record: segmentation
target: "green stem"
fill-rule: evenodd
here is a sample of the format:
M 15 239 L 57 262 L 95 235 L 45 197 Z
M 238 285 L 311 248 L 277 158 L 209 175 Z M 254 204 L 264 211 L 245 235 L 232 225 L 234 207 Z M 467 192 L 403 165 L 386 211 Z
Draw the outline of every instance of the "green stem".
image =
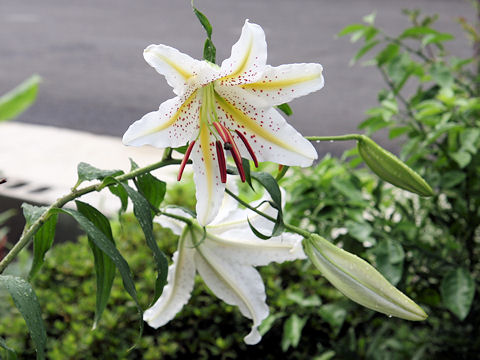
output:
M 26 227 L 19 240 L 12 248 L 0 263 L 0 275 L 4 271 L 7 266 L 16 258 L 17 254 L 31 242 L 35 234 L 50 216 L 50 211 L 56 208 L 60 208 L 69 202 L 86 194 L 89 193 L 102 190 L 104 186 L 102 182 L 88 186 L 81 189 L 74 189 L 68 194 L 58 199 L 46 209 L 42 215 L 34 222 L 28 228 Z M 164 160 L 141 168 L 138 168 L 128 173 L 114 177 L 117 182 L 121 182 L 126 181 L 156 169 L 166 166 L 176 164 L 180 164 L 181 160 L 172 159 L 168 160 Z
M 251 206 L 251 205 L 244 201 L 228 189 L 225 189 L 226 193 L 232 197 L 238 202 L 242 205 L 258 214 L 262 216 L 268 220 L 275 223 L 276 219 Z M 302 229 L 293 225 L 286 223 L 284 223 L 285 228 L 290 231 L 298 234 L 306 238 L 310 237 L 311 234 L 309 232 Z
M 345 134 L 347 135 L 331 136 L 307 136 L 306 139 L 312 141 L 342 141 L 357 140 L 361 140 L 363 135 L 357 134 Z

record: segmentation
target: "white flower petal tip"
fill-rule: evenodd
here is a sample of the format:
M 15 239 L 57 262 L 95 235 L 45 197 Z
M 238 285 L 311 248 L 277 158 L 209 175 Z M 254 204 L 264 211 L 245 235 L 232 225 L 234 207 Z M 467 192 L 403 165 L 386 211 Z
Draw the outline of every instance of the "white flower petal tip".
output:
M 248 335 L 244 337 L 244 342 L 248 345 L 255 345 L 259 343 L 261 341 L 262 337 L 257 328 L 258 327 L 253 327 Z
M 421 321 L 427 319 L 427 314 L 418 305 L 388 282 L 379 272 L 364 260 L 337 247 L 316 234 L 312 234 L 312 236 L 304 240 L 305 251 L 312 262 L 331 283 L 340 291 L 352 300 L 368 308 L 385 314 L 389 316 L 393 316 L 412 321 Z

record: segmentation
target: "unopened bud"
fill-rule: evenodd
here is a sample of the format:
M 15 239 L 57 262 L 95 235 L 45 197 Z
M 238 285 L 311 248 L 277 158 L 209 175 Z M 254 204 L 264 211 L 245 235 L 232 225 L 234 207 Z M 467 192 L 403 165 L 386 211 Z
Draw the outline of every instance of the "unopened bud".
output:
M 361 136 L 358 140 L 357 146 L 359 154 L 370 169 L 382 179 L 398 187 L 406 190 L 426 197 L 434 195 L 433 190 L 423 178 L 394 155 L 381 147 L 372 140 L 365 136 Z
M 332 244 L 317 234 L 313 234 L 304 240 L 304 246 L 305 252 L 309 258 L 327 280 L 346 296 L 352 300 L 368 308 L 388 315 L 397 317 L 408 320 L 419 321 L 426 319 L 427 315 L 420 307 L 386 280 L 377 270 L 364 260 Z

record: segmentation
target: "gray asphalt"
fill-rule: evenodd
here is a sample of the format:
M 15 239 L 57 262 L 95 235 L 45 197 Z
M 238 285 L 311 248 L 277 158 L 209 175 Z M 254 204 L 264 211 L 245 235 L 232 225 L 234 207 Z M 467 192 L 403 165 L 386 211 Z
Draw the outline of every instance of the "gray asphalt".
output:
M 40 74 L 43 78 L 37 103 L 18 120 L 24 122 L 57 126 L 103 134 L 121 136 L 128 126 L 147 112 L 157 109 L 159 104 L 174 95 L 165 80 L 146 64 L 142 56 L 143 48 L 152 43 L 168 44 L 196 58 L 201 58 L 204 38 L 204 33 L 191 11 L 189 0 L 86 0 L 82 1 L 48 0 L 0 0 L 0 93 L 5 92 L 33 73 Z M 350 44 L 347 38 L 336 39 L 335 34 L 346 25 L 361 21 L 362 16 L 376 10 L 378 23 L 394 34 L 402 30 L 408 21 L 401 14 L 402 8 L 421 8 L 427 13 L 439 13 L 438 25 L 441 30 L 453 33 L 460 38 L 448 48 L 458 56 L 468 56 L 468 42 L 455 19 L 461 16 L 471 19 L 472 11 L 468 0 L 296 0 L 196 0 L 196 6 L 208 16 L 214 28 L 213 38 L 218 50 L 218 62 L 229 56 L 231 48 L 238 38 L 245 19 L 260 24 L 265 30 L 269 49 L 268 62 L 273 65 L 298 62 L 320 62 L 324 67 L 326 84 L 323 90 L 293 102 L 294 116 L 291 123 L 305 135 L 330 135 L 354 132 L 358 123 L 364 118 L 364 111 L 376 103 L 376 94 L 382 83 L 375 69 L 358 66 L 350 67 L 349 61 L 359 46 Z M 342 146 L 323 144 L 319 150 L 337 152 Z

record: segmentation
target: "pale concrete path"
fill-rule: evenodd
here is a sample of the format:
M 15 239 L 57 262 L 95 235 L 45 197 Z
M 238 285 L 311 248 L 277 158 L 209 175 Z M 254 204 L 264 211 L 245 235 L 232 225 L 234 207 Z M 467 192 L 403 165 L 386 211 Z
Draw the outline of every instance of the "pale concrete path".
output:
M 0 196 L 25 200 L 42 204 L 49 204 L 54 202 L 57 198 L 70 192 L 77 179 L 77 163 L 86 162 L 100 169 L 110 170 L 119 169 L 128 172 L 130 165 L 129 158 L 133 159 L 139 166 L 149 165 L 160 160 L 162 155 L 162 151 L 148 147 L 137 148 L 124 146 L 119 137 L 92 134 L 79 131 L 30 124 L 16 123 L 5 123 L 0 125 L 0 176 L 7 178 L 7 183 L 0 185 Z M 106 213 L 111 214 L 119 210 L 120 202 L 106 190 L 100 193 L 92 193 L 82 198 Z M 174 181 L 178 167 L 166 167 L 152 173 L 165 181 Z

